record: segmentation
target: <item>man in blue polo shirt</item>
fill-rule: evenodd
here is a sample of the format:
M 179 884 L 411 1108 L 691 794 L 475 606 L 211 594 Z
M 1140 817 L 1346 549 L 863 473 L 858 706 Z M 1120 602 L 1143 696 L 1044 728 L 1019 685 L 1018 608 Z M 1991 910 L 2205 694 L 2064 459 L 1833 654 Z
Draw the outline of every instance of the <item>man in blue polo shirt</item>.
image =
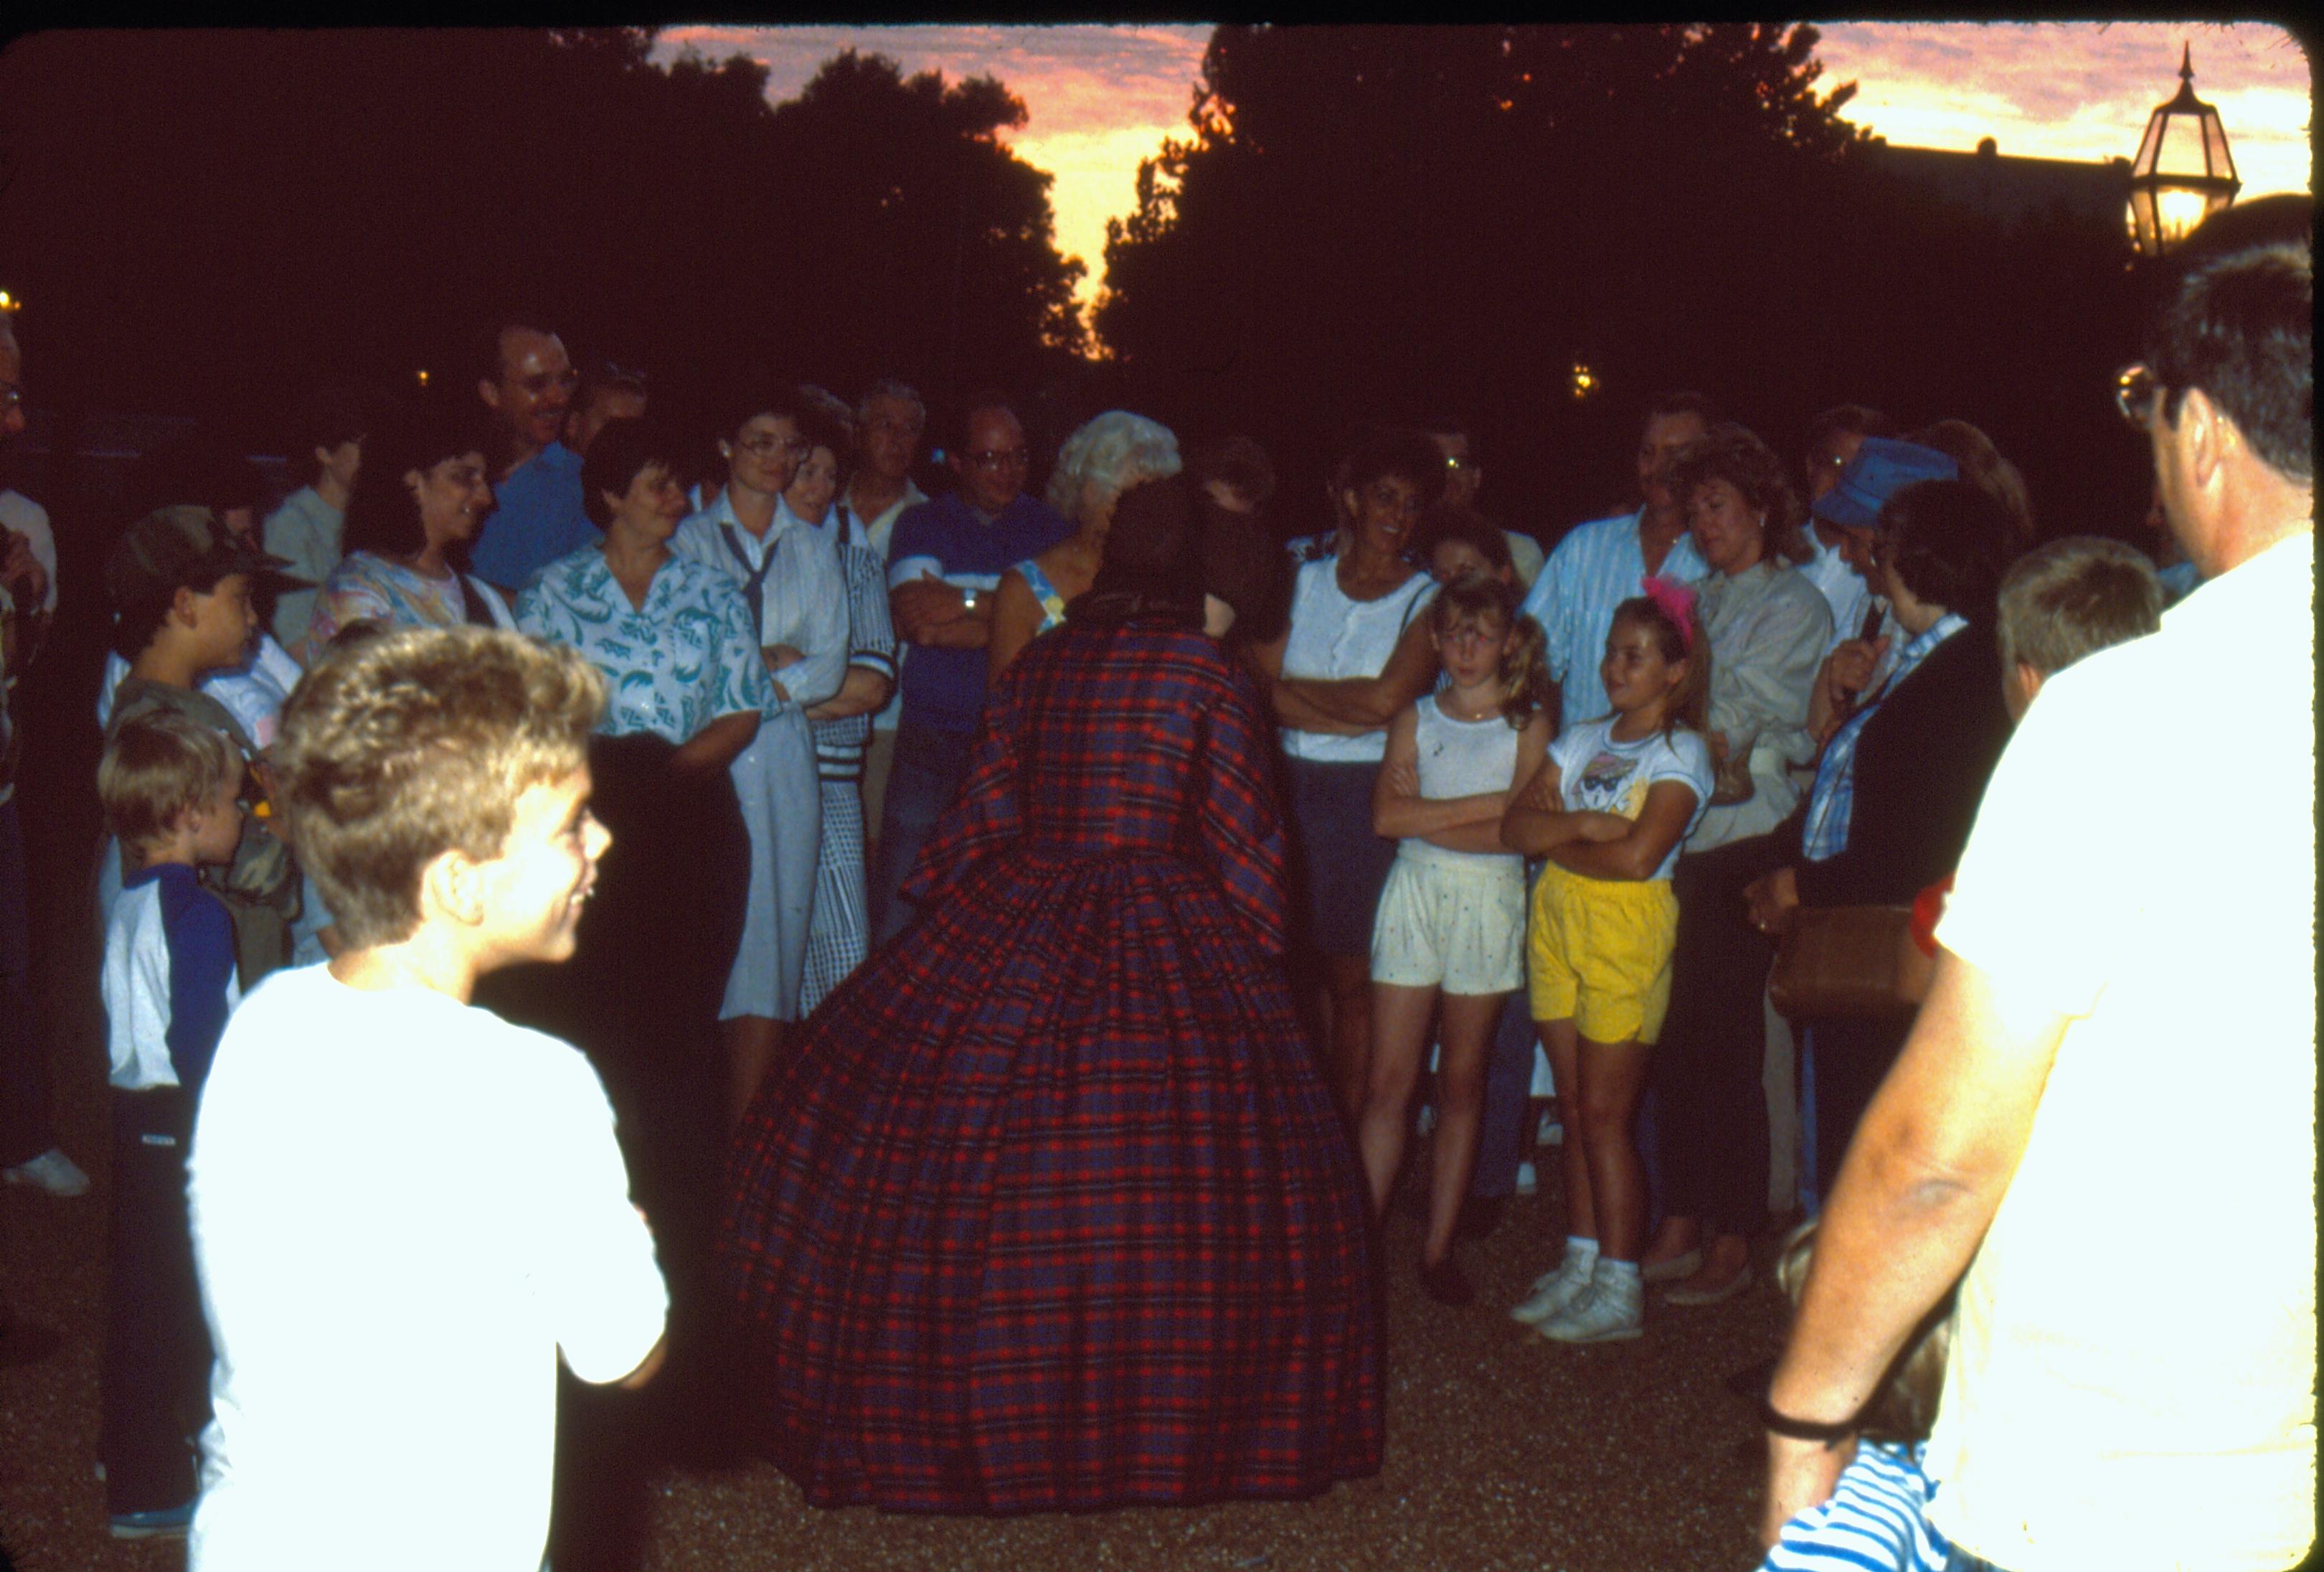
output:
M 964 773 L 983 701 L 991 598 L 1007 569 L 1062 540 L 1074 527 L 1043 502 L 1021 493 L 1029 458 L 1024 430 L 1004 394 L 993 391 L 971 400 L 945 462 L 959 478 L 953 492 L 908 510 L 896 522 L 887 555 L 893 623 L 898 640 L 913 647 L 901 670 L 899 720 L 870 895 L 875 942 L 883 942 L 908 922 L 912 909 L 898 893 L 923 843 L 951 799 Z
M 506 593 L 519 591 L 538 569 L 600 538 L 583 504 L 581 458 L 559 439 L 579 380 L 558 336 L 508 317 L 486 337 L 487 357 L 477 387 L 504 441 L 491 473 L 495 508 L 484 522 L 470 558 L 475 574 Z

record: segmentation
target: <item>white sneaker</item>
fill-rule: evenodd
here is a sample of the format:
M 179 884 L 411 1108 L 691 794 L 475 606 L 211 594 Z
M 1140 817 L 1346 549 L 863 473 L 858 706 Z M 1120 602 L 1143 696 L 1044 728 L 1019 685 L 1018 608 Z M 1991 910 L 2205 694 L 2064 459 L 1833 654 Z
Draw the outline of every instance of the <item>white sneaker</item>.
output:
M 1536 1329 L 1545 1338 L 1565 1343 L 1587 1344 L 1638 1338 L 1643 1331 L 1643 1286 L 1632 1276 L 1625 1284 L 1600 1275 L 1559 1313 L 1539 1325 Z
M 1520 1197 L 1533 1197 L 1538 1193 L 1538 1177 L 1535 1163 L 1530 1159 L 1520 1162 L 1517 1170 L 1514 1181 L 1514 1193 Z
M 1559 1266 L 1537 1278 L 1528 1297 L 1508 1311 L 1512 1318 L 1519 1322 L 1536 1326 L 1554 1318 L 1583 1292 L 1589 1285 L 1595 1258 L 1570 1249 Z
M 75 1197 L 88 1192 L 90 1179 L 59 1149 L 52 1148 L 20 1164 L 0 1170 L 0 1178 L 9 1183 L 32 1186 L 60 1197 Z

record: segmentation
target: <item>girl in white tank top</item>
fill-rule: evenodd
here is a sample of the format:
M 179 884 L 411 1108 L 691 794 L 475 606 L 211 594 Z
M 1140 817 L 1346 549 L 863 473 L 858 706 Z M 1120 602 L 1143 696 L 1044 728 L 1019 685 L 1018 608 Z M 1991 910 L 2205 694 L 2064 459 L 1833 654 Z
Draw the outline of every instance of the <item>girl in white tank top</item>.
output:
M 1552 733 L 1543 631 L 1520 614 L 1509 586 L 1478 575 L 1443 587 L 1430 608 L 1430 631 L 1448 682 L 1393 721 L 1374 800 L 1374 829 L 1399 846 L 1379 905 L 1372 946 L 1372 1072 L 1358 1128 L 1359 1144 L 1376 1209 L 1384 1209 L 1401 1161 L 1431 1017 L 1441 1011 L 1439 1077 L 1429 1221 L 1420 1267 L 1424 1286 L 1439 1303 L 1466 1303 L 1474 1294 L 1450 1253 L 1459 1211 L 1474 1171 L 1490 1036 L 1508 995 L 1522 984 L 1525 892 L 1523 859 L 1499 844 L 1499 823 L 1508 803 L 1542 765 Z

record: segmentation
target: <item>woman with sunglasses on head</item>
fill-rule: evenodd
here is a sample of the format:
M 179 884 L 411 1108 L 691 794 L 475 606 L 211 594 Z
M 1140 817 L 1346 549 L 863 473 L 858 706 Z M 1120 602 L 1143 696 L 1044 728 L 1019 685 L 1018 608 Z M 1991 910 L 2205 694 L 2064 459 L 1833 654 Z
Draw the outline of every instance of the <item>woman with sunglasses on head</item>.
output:
M 1286 630 L 1251 655 L 1268 684 L 1286 754 L 1305 947 L 1320 970 L 1323 1048 L 1327 1076 L 1351 1123 L 1364 1107 L 1370 1079 L 1370 951 L 1375 914 L 1397 848 L 1372 830 L 1372 804 L 1389 726 L 1433 686 L 1439 668 L 1425 611 L 1436 585 L 1414 561 L 1421 519 L 1437 497 L 1445 467 L 1428 439 L 1410 431 L 1376 430 L 1360 439 L 1345 466 L 1346 484 L 1335 500 L 1351 524 L 1330 553 L 1298 568 Z

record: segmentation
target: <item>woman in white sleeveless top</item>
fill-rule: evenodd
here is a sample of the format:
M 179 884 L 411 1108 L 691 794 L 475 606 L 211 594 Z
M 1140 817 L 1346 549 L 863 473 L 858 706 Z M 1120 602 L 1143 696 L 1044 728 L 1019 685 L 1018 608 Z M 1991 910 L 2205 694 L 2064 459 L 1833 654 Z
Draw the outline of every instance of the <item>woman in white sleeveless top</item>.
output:
M 1340 502 L 1351 523 L 1345 541 L 1332 556 L 1302 565 L 1295 585 L 1288 629 L 1252 655 L 1268 679 L 1285 753 L 1305 954 L 1318 964 L 1325 1068 L 1351 1120 L 1361 1110 L 1370 1077 L 1370 951 L 1375 910 L 1395 849 L 1371 828 L 1372 795 L 1390 723 L 1433 686 L 1438 665 L 1423 612 L 1435 587 L 1428 575 L 1407 560 L 1423 514 L 1439 491 L 1444 466 L 1432 444 L 1412 432 L 1384 432 L 1368 439 L 1351 458 Z

